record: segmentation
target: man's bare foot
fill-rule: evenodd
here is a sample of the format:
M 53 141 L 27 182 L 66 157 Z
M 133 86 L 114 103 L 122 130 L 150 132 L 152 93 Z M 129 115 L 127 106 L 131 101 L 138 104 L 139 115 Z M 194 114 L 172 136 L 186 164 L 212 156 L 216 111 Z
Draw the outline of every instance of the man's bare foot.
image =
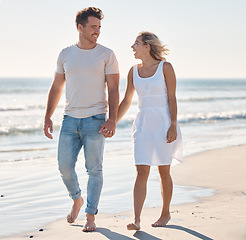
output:
M 95 217 L 96 216 L 92 214 L 88 214 L 87 212 L 86 217 L 86 221 L 84 226 L 82 230 L 84 232 L 91 232 L 96 230 Z
M 140 221 L 134 221 L 134 222 L 127 225 L 127 229 L 130 230 L 137 230 L 135 231 L 140 230 Z
M 168 215 L 162 216 L 154 223 L 150 226 L 155 227 L 162 227 L 166 226 L 170 219 L 171 219 L 171 215 L 169 213 Z
M 83 206 L 84 202 L 83 198 L 81 197 L 78 199 L 74 200 L 74 203 L 69 214 L 67 216 L 67 222 L 69 223 L 73 223 L 77 218 L 81 208 Z

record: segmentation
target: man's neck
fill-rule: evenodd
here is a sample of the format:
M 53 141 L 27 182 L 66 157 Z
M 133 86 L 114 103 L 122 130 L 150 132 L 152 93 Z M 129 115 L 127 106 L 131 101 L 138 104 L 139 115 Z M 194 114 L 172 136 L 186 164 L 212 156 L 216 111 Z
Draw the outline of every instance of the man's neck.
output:
M 77 44 L 77 45 L 80 49 L 84 49 L 84 50 L 88 49 L 92 49 L 96 47 L 97 45 L 97 43 L 84 42 L 84 41 L 79 40 Z

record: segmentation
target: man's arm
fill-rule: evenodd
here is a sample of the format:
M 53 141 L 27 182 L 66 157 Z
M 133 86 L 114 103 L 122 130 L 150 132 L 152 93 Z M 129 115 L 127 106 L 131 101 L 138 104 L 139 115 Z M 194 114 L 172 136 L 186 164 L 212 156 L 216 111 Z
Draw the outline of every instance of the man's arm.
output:
M 53 123 L 51 119 L 51 117 L 53 114 L 57 106 L 62 95 L 63 90 L 65 82 L 65 74 L 55 73 L 54 81 L 53 82 L 48 94 L 48 98 L 45 116 L 44 119 L 44 126 L 43 128 L 45 136 L 51 139 L 53 139 L 53 137 L 51 133 L 53 133 Z
M 119 103 L 119 74 L 108 74 L 106 75 L 106 79 L 108 90 L 108 94 L 109 114 L 109 118 L 101 127 L 100 133 L 101 131 L 105 137 L 112 137 L 115 133 L 117 116 Z

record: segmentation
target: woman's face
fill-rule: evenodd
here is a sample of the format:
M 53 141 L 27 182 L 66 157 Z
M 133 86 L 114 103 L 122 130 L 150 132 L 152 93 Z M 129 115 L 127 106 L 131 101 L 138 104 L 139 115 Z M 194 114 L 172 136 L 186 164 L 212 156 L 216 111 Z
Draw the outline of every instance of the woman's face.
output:
M 141 36 L 138 36 L 136 39 L 135 43 L 130 47 L 133 49 L 134 55 L 136 59 L 140 59 L 147 53 L 146 49 L 147 51 L 147 45 L 144 45 L 143 40 L 142 42 Z

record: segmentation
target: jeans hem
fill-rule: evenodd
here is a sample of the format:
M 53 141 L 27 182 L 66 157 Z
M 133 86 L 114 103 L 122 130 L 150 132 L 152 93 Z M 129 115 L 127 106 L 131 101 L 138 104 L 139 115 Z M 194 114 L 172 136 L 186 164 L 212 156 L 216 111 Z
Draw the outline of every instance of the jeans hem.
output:
M 85 210 L 86 213 L 96 215 L 98 213 L 98 209 L 92 208 L 88 208 L 88 206 Z
M 81 196 L 81 192 L 78 193 L 72 196 L 69 196 L 74 200 L 76 200 L 80 198 Z

